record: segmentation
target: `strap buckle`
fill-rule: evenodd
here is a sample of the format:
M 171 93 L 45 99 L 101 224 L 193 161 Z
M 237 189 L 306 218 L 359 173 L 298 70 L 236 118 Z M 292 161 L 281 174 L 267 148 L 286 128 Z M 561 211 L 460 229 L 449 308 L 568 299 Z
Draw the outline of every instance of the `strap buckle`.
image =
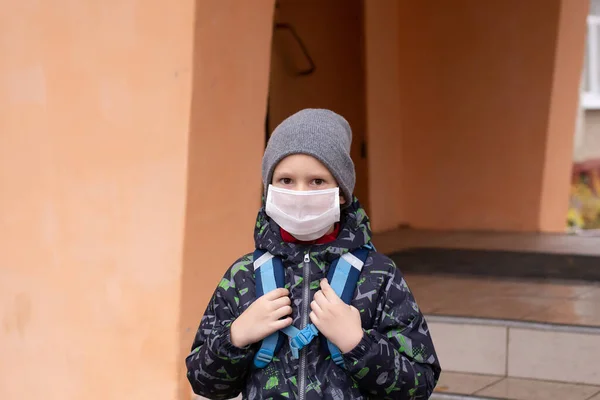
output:
M 271 361 L 272 360 L 274 355 L 272 351 L 265 349 L 261 348 L 256 354 L 254 360 L 254 365 L 258 368 L 263 368 L 267 366 Z
M 290 348 L 292 353 L 292 357 L 295 359 L 299 358 L 299 351 L 304 347 L 310 343 L 319 333 L 317 329 L 313 324 L 309 324 L 303 329 L 298 332 L 295 336 L 291 338 L 290 343 Z
M 340 352 L 335 352 L 337 353 L 331 353 L 331 357 L 335 364 L 341 367 L 344 367 L 344 361 L 342 356 Z

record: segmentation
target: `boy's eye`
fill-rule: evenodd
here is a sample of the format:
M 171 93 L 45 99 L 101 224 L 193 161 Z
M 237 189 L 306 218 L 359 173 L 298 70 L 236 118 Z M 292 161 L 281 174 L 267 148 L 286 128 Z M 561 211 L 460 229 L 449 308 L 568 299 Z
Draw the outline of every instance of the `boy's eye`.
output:
M 289 178 L 284 178 L 280 179 L 280 182 L 286 185 L 288 185 L 292 183 L 292 180 Z
M 312 182 L 314 182 L 314 184 L 318 186 L 321 185 L 325 183 L 323 179 L 316 179 Z

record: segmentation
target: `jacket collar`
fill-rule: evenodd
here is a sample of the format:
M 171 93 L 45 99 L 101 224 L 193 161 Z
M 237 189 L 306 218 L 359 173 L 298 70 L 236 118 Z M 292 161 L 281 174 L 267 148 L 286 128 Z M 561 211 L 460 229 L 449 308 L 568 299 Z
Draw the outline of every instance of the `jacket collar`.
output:
M 345 253 L 353 251 L 371 242 L 371 231 L 368 216 L 355 197 L 353 203 L 342 210 L 340 225 L 340 231 L 335 241 L 325 244 L 318 244 L 308 245 L 300 243 L 287 243 L 281 238 L 280 227 L 266 215 L 264 206 L 260 209 L 257 217 L 254 236 L 256 248 L 268 251 L 275 256 L 279 257 L 284 261 L 300 264 L 306 251 L 310 251 L 311 257 L 330 262 Z

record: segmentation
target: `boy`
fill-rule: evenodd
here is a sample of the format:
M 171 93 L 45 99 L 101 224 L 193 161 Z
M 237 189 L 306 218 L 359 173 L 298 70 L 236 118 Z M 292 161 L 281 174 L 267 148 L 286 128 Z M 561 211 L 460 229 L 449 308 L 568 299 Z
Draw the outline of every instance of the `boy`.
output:
M 243 256 L 228 270 L 207 308 L 186 363 L 190 382 L 195 393 L 211 399 L 235 398 L 241 391 L 247 399 L 358 399 L 377 398 L 400 399 L 426 399 L 431 395 L 440 373 L 440 367 L 426 323 L 400 272 L 389 258 L 375 251 L 370 245 L 371 232 L 368 218 L 353 194 L 355 179 L 354 165 L 350 157 L 351 128 L 344 118 L 329 110 L 307 109 L 291 116 L 276 128 L 264 153 L 262 171 L 266 200 L 258 215 L 255 230 L 255 245 L 266 257 L 251 254 Z M 328 283 L 328 269 L 339 266 L 342 258 L 359 267 L 360 277 L 346 304 L 333 289 L 335 277 Z M 265 361 L 261 357 L 263 345 L 280 331 L 293 335 L 300 329 L 314 327 L 314 337 L 298 352 L 293 340 L 283 342 Z M 260 262 L 271 257 L 282 262 L 286 287 L 262 293 L 267 275 L 257 275 Z M 366 249 L 364 263 L 349 254 L 359 254 L 359 249 Z

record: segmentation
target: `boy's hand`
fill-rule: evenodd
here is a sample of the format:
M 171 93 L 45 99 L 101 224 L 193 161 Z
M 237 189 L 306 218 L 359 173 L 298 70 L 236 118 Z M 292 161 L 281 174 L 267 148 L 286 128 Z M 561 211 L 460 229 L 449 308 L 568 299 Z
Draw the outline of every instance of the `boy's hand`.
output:
M 230 334 L 232 344 L 238 348 L 242 348 L 259 341 L 279 330 L 292 324 L 292 317 L 282 319 L 292 313 L 291 302 L 288 289 L 279 288 L 260 297 L 243 312 L 232 324 Z
M 345 354 L 355 348 L 360 342 L 363 336 L 360 313 L 355 307 L 345 304 L 337 295 L 328 283 L 326 279 L 321 281 L 321 290 L 315 294 L 314 299 L 311 303 L 312 312 L 310 314 L 310 318 L 312 322 L 326 338 L 334 344 Z

